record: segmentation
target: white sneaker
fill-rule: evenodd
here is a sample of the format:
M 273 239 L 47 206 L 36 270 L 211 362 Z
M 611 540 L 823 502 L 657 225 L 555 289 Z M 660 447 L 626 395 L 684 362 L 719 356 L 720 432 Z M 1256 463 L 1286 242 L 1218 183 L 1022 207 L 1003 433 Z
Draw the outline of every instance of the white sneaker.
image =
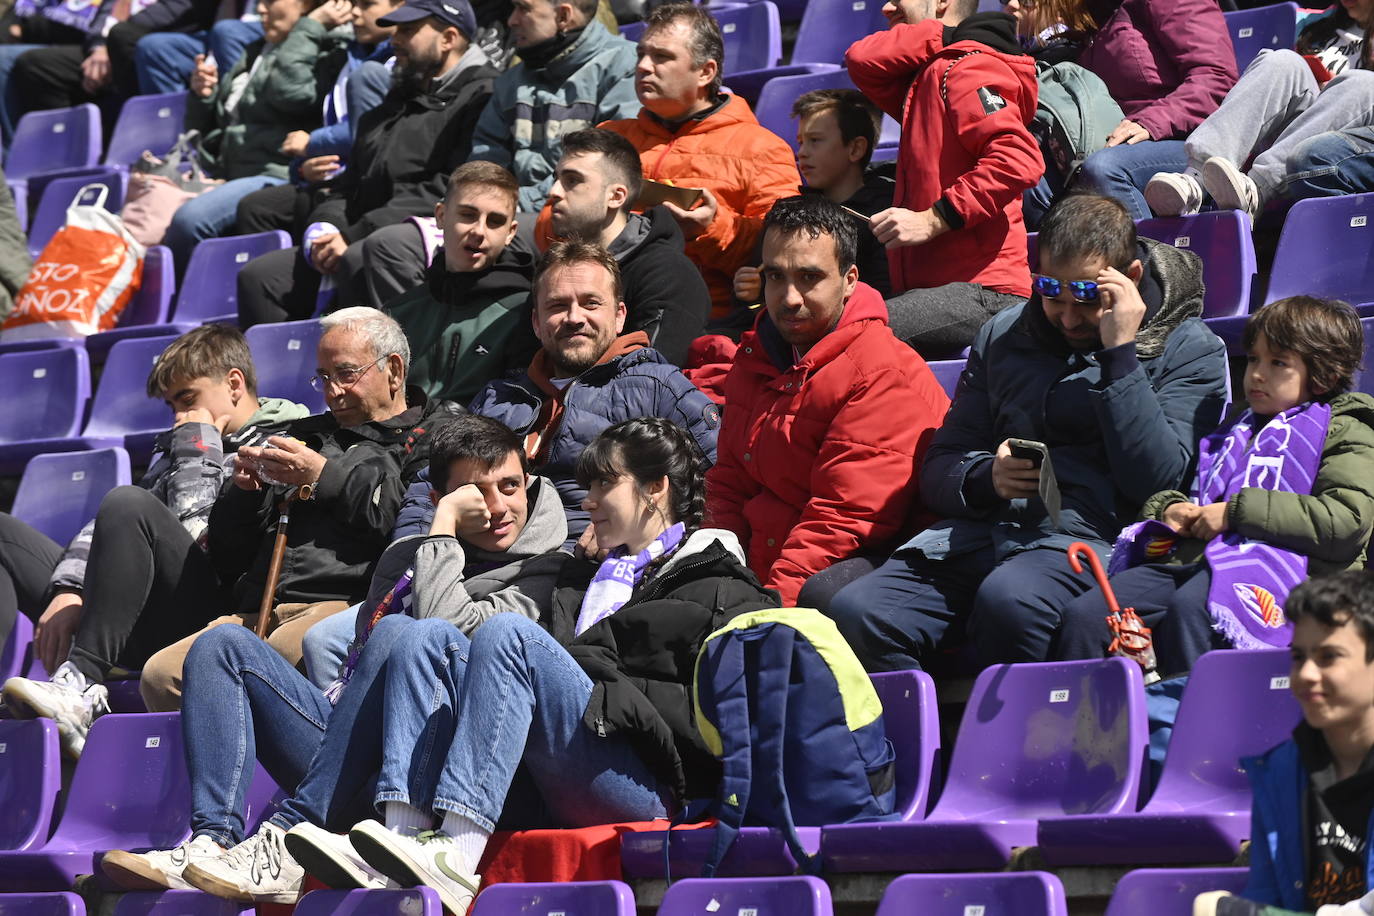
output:
M 1257 186 L 1254 181 L 1229 160 L 1215 155 L 1204 163 L 1201 173 L 1201 183 L 1219 208 L 1239 210 L 1250 216 L 1252 223 L 1262 206 Z
M 1196 179 L 1191 175 L 1183 173 L 1161 172 L 1155 174 L 1145 186 L 1144 196 L 1152 212 L 1159 216 L 1184 216 L 1197 214 L 1200 210 L 1203 198 L 1203 189 Z
M 270 823 L 263 823 L 256 833 L 218 857 L 190 865 L 183 872 L 184 879 L 193 887 L 223 898 L 256 903 L 293 903 L 298 899 L 305 872 L 284 847 L 284 831 Z
M 392 831 L 376 820 L 366 820 L 355 826 L 348 835 L 352 845 L 369 864 L 404 887 L 423 885 L 437 890 L 446 911 L 453 916 L 464 916 L 480 885 L 480 876 L 458 871 L 454 839 L 438 831 L 424 831 L 412 838 Z
M 101 867 L 110 880 L 122 888 L 132 890 L 188 889 L 192 887 L 182 878 L 183 870 L 189 865 L 220 856 L 225 851 L 207 835 L 200 835 L 171 849 L 136 853 L 120 850 L 109 851 L 102 857 Z
M 321 880 L 327 887 L 338 889 L 383 888 L 389 884 L 387 878 L 367 863 L 354 849 L 346 836 L 337 835 L 305 821 L 286 832 L 285 844 L 288 851 L 307 873 Z
M 102 684 L 91 685 L 83 689 L 66 682 L 59 671 L 52 681 L 42 681 L 19 677 L 11 677 L 3 684 L 3 693 L 6 705 L 17 718 L 48 718 L 53 720 L 58 729 L 63 752 L 72 759 L 80 758 L 89 730 L 94 720 L 109 711 L 108 692 Z

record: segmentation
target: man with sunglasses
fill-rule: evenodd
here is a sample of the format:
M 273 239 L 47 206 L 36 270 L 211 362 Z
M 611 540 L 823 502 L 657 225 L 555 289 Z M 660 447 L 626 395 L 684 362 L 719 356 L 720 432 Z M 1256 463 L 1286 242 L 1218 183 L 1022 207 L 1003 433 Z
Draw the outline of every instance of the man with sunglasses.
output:
M 1039 237 L 1040 264 L 1030 301 L 1000 312 L 979 331 L 950 410 L 924 459 L 920 483 L 922 498 L 945 520 L 916 535 L 875 572 L 840 590 L 827 610 L 867 667 L 875 671 L 919 667 L 941 651 L 971 639 L 980 665 L 1044 660 L 1052 655 L 1063 605 L 1092 586 L 1092 578 L 1069 571 L 1064 548 L 1084 540 L 1105 559 L 1116 536 L 1154 491 L 1180 487 L 1195 460 L 1198 441 L 1218 422 L 1227 394 L 1224 344 L 1202 324 L 1201 263 L 1194 255 L 1136 235 L 1135 225 L 1119 201 L 1094 195 L 1072 195 L 1047 215 Z M 1013 438 L 1046 445 L 1046 462 L 1013 454 Z M 1051 468 L 1061 504 L 1047 509 L 1039 477 Z

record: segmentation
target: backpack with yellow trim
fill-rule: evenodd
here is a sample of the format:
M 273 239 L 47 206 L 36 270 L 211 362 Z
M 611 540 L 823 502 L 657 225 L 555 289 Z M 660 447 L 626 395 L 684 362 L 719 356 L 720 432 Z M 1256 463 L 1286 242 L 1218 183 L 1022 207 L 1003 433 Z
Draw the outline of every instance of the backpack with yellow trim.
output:
M 891 817 L 895 806 L 894 751 L 884 732 L 881 703 L 864 669 L 831 620 L 813 609 L 789 608 L 740 614 L 708 637 L 699 652 L 694 677 L 694 704 L 697 726 L 709 750 L 722 761 L 723 774 L 717 798 L 708 810 L 718 818 L 715 841 L 703 874 L 712 876 L 743 825 L 772 826 L 782 831 L 793 854 L 804 870 L 818 871 L 818 861 L 802 847 L 795 828 Z

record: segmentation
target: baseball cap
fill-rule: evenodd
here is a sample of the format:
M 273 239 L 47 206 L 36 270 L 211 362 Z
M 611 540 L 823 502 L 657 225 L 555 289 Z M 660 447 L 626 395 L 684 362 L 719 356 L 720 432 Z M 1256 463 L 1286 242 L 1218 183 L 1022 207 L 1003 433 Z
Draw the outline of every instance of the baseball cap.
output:
M 471 39 L 476 31 L 475 15 L 468 0 L 404 0 L 406 1 L 376 22 L 383 26 L 394 26 L 432 17 L 444 24 L 456 27 L 466 38 Z

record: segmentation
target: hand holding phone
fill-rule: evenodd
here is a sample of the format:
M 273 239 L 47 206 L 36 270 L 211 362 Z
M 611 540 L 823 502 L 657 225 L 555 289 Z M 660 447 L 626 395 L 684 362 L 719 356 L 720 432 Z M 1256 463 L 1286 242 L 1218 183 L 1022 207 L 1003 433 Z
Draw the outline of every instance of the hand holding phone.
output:
M 1002 499 L 1030 498 L 1035 495 L 1038 489 L 1040 473 L 1040 461 L 1033 460 L 1027 453 L 1044 460 L 1043 444 L 1033 443 L 1029 440 L 1007 439 L 999 446 L 994 457 L 992 477 L 994 489 Z M 1012 450 L 1018 446 L 1023 454 L 1018 455 Z M 1034 450 L 1036 444 L 1042 451 Z

